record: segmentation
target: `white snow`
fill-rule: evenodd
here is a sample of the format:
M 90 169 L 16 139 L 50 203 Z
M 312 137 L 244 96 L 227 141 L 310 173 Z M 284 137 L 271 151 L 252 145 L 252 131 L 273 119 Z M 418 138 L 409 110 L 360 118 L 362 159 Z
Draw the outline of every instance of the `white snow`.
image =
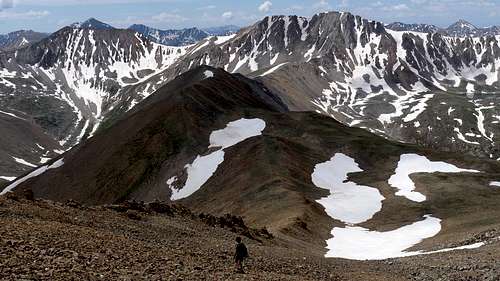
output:
M 13 117 L 17 119 L 23 120 L 27 120 L 25 119 L 17 116 L 17 115 L 3 111 L 0 110 L 0 113 Z
M 492 181 L 494 182 L 490 182 L 490 186 L 499 187 L 500 187 L 500 182 L 498 181 Z
M 422 251 L 413 251 L 409 252 L 405 251 L 421 242 L 423 239 L 430 238 L 438 234 L 441 229 L 440 219 L 429 216 L 425 216 L 424 220 L 397 229 L 392 231 L 384 232 L 371 231 L 361 227 L 334 228 L 331 234 L 335 236 L 327 241 L 329 251 L 325 257 L 334 257 L 357 260 L 379 260 L 391 258 L 404 257 L 419 255 L 426 255 L 461 250 L 469 250 L 478 248 L 485 245 L 484 241 L 468 245 L 461 246 L 426 252 Z
M 10 177 L 4 176 L 0 176 L 0 180 L 1 179 L 11 182 L 9 181 L 12 181 L 16 179 L 16 177 Z
M 27 166 L 32 167 L 37 167 L 37 165 L 32 164 L 25 160 L 20 158 L 12 157 L 17 163 Z
M 51 160 L 52 158 L 45 157 L 41 157 L 40 161 L 39 162 L 39 163 L 44 164 Z
M 424 220 L 397 229 L 392 231 L 383 232 L 371 231 L 365 228 L 354 226 L 348 226 L 344 228 L 334 228 L 331 233 L 334 237 L 327 241 L 327 249 L 329 250 L 325 257 L 333 257 L 357 260 L 378 260 L 420 254 L 420 253 L 405 252 L 406 249 L 410 248 L 419 243 L 424 239 L 432 237 L 438 234 L 441 229 L 440 219 L 429 216 L 426 216 Z
M 208 70 L 207 70 L 204 72 L 205 78 L 206 79 L 214 77 L 214 73 L 212 71 Z
M 396 195 L 405 197 L 410 200 L 417 202 L 422 202 L 426 200 L 426 197 L 422 194 L 413 190 L 416 188 L 414 182 L 411 180 L 410 175 L 416 173 L 432 173 L 436 172 L 453 173 L 467 172 L 472 173 L 477 173 L 480 171 L 474 170 L 462 169 L 450 164 L 443 162 L 433 162 L 427 159 L 426 157 L 415 154 L 401 154 L 400 160 L 396 169 L 395 174 L 390 177 L 389 182 L 390 185 L 398 189 Z
M 175 182 L 177 181 L 177 177 L 175 176 L 171 177 L 170 179 L 168 179 L 166 183 L 170 186 Z
M 231 34 L 233 35 L 223 36 L 217 36 L 217 38 L 215 42 L 213 42 L 217 45 L 223 44 L 224 43 L 230 40 L 236 36 L 238 34 Z
M 473 94 L 475 92 L 475 88 L 474 84 L 470 83 L 468 83 L 466 87 L 467 94 Z
M 240 119 L 235 121 L 234 121 L 227 124 L 226 128 L 212 132 L 210 136 L 210 144 L 209 148 L 218 147 L 224 149 L 230 147 L 251 137 L 261 135 L 266 126 L 266 124 L 263 120 L 259 119 Z
M 176 200 L 188 197 L 195 192 L 214 174 L 218 167 L 224 160 L 224 151 L 219 150 L 205 156 L 199 156 L 195 159 L 193 163 L 186 165 L 186 169 L 188 174 L 188 177 L 185 184 L 183 188 L 179 190 L 173 188 L 171 199 Z
M 62 158 L 51 164 L 53 165 L 39 167 L 39 168 L 33 171 L 27 175 L 19 179 L 8 186 L 1 192 L 0 191 L 0 195 L 3 195 L 11 191 L 16 187 L 22 183 L 30 179 L 38 176 L 51 169 L 55 169 L 60 167 L 64 164 L 63 159 L 64 158 Z
M 195 53 L 200 50 L 209 45 L 211 40 L 207 39 L 202 44 L 194 45 L 197 47 L 191 51 L 188 52 L 190 53 Z
M 209 148 L 217 148 L 217 150 L 207 155 L 203 156 L 198 155 L 196 159 L 192 163 L 185 166 L 188 176 L 185 185 L 180 189 L 172 188 L 172 184 L 177 180 L 177 176 L 171 178 L 166 182 L 172 191 L 171 200 L 177 200 L 188 197 L 201 188 L 216 171 L 219 165 L 224 161 L 225 149 L 252 137 L 260 135 L 265 128 L 266 124 L 262 119 L 239 119 L 228 123 L 224 129 L 213 131 L 210 136 L 210 144 Z
M 361 186 L 351 181 L 346 182 L 349 173 L 362 172 L 355 160 L 344 154 L 337 152 L 329 161 L 316 165 L 312 177 L 312 182 L 318 187 L 330 190 L 330 195 L 317 201 L 325 208 L 328 215 L 333 218 L 351 224 L 357 224 L 371 219 L 373 215 L 380 211 L 382 207 L 382 201 L 385 199 L 376 188 L 365 186 Z
M 288 63 L 284 63 L 277 65 L 273 67 L 267 71 L 260 75 L 261 76 L 265 76 L 270 74 L 274 72 L 283 66 L 287 64 Z

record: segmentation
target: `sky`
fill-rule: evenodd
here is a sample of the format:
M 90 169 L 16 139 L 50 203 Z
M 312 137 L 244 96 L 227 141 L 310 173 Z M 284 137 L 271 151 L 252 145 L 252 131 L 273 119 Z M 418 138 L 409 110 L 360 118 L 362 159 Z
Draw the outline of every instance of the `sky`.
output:
M 407 0 L 403 1 L 387 0 L 0 0 L 0 34 L 22 29 L 30 29 L 42 32 L 53 32 L 69 24 L 93 17 L 119 28 L 124 28 L 134 24 L 143 24 L 162 29 L 190 27 L 209 27 L 227 25 L 247 26 L 269 15 L 299 15 L 309 17 L 318 12 L 333 11 L 348 11 L 366 18 L 387 23 L 398 21 L 409 23 L 427 23 L 445 27 L 460 19 L 465 19 L 478 26 L 500 25 L 500 0 Z

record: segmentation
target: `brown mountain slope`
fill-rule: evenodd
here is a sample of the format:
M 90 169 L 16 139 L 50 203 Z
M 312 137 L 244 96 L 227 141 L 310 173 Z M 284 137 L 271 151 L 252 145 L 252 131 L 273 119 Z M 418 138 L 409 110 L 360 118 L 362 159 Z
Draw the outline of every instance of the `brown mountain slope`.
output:
M 133 211 L 117 212 L 105 207 L 81 207 L 74 204 L 64 204 L 41 200 L 33 201 L 20 200 L 15 201 L 0 195 L 0 280 L 69 280 L 74 279 L 97 280 L 289 280 L 301 281 L 318 280 L 324 281 L 357 280 L 391 281 L 414 280 L 496 280 L 500 274 L 498 263 L 500 254 L 498 242 L 462 255 L 456 252 L 386 261 L 363 262 L 335 259 L 327 259 L 299 251 L 281 243 L 278 239 L 263 240 L 263 243 L 243 237 L 252 258 L 246 262 L 246 275 L 235 274 L 232 259 L 234 240 L 237 235 L 228 228 L 212 227 L 184 213 L 165 214 Z
M 226 149 L 223 161 L 200 189 L 180 202 L 197 211 L 219 215 L 230 213 L 242 216 L 252 225 L 258 227 L 266 226 L 279 237 L 291 245 L 315 254 L 324 253 L 325 241 L 331 237 L 331 228 L 345 225 L 327 216 L 323 207 L 315 201 L 328 195 L 328 191 L 314 186 L 311 179 L 315 165 L 329 160 L 335 153 L 343 153 L 355 159 L 364 172 L 349 175 L 355 182 L 377 188 L 385 198 L 382 210 L 361 226 L 380 231 L 392 230 L 421 220 L 424 215 L 437 214 L 444 222 L 440 234 L 422 244 L 425 249 L 440 249 L 452 244 L 465 245 L 474 235 L 498 226 L 496 219 L 500 214 L 500 191 L 489 187 L 488 182 L 498 177 L 500 163 L 458 155 L 437 153 L 413 146 L 392 142 L 361 129 L 347 127 L 329 117 L 314 113 L 289 112 L 271 92 L 249 79 L 210 68 L 204 67 L 183 75 L 157 92 L 133 111 L 99 134 L 63 155 L 63 165 L 20 184 L 15 190 L 31 189 L 36 197 L 60 201 L 71 199 L 90 205 L 113 203 L 129 199 L 148 201 L 170 199 L 172 191 L 167 182 L 174 176 L 178 176 L 177 189 L 186 181 L 187 175 L 185 167 L 199 156 L 206 156 L 215 150 L 208 145 L 211 132 L 224 128 L 229 122 L 243 118 L 258 118 L 266 122 L 266 126 L 261 136 L 252 137 Z M 464 168 L 481 170 L 481 174 L 428 174 L 412 176 L 419 191 L 429 197 L 425 203 L 418 204 L 395 194 L 395 189 L 387 184 L 402 153 L 417 153 L 435 161 L 445 161 Z M 215 77 L 205 79 L 205 71 L 211 71 Z

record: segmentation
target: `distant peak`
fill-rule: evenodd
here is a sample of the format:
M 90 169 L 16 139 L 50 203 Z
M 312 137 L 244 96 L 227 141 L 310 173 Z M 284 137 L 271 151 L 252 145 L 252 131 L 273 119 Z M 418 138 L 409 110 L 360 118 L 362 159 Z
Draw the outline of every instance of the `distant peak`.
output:
M 451 29 L 456 28 L 465 29 L 469 29 L 474 30 L 478 28 L 471 23 L 463 19 L 461 19 L 456 22 L 457 23 L 452 24 L 449 28 Z
M 110 25 L 105 23 L 94 18 L 90 18 L 83 22 L 78 22 L 71 25 L 71 27 L 75 28 L 92 29 L 104 30 L 107 29 L 113 29 L 115 28 Z

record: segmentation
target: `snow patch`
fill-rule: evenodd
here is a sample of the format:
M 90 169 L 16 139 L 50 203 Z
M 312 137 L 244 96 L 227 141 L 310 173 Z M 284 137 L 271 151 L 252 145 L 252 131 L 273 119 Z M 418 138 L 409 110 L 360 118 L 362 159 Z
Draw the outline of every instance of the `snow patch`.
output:
M 14 114 L 3 111 L 0 110 L 0 113 L 10 116 L 14 118 L 22 120 L 27 120 L 25 119 L 20 117 Z
M 219 150 L 205 156 L 199 156 L 190 164 L 186 165 L 186 169 L 188 174 L 188 177 L 185 184 L 183 188 L 179 190 L 173 189 L 172 192 L 171 200 L 177 200 L 188 197 L 195 192 L 214 174 L 218 167 L 224 160 L 224 151 Z
M 37 166 L 25 160 L 20 158 L 12 157 L 17 163 L 27 166 L 32 167 L 37 167 Z
M 378 260 L 419 254 L 421 253 L 403 252 L 407 249 L 419 243 L 423 240 L 437 235 L 441 229 L 440 219 L 429 216 L 426 216 L 424 220 L 397 229 L 392 231 L 384 232 L 371 231 L 365 228 L 349 226 L 344 228 L 335 227 L 332 231 L 333 238 L 327 241 L 329 251 L 325 257 L 333 257 L 357 260 Z
M 336 153 L 329 161 L 316 165 L 312 177 L 312 182 L 317 187 L 330 190 L 330 195 L 317 201 L 325 208 L 328 215 L 333 218 L 351 224 L 357 224 L 371 219 L 382 207 L 382 202 L 385 198 L 381 195 L 378 189 L 371 187 L 358 185 L 351 181 L 346 182 L 349 173 L 363 172 L 354 159 L 341 153 Z
M 15 177 L 1 176 L 0 175 L 0 179 L 1 179 L 5 180 L 9 182 L 14 180 L 17 178 Z
M 426 157 L 415 154 L 402 154 L 400 160 L 396 169 L 395 174 L 390 177 L 389 182 L 390 185 L 398 189 L 397 196 L 403 196 L 412 201 L 418 202 L 422 202 L 426 200 L 425 195 L 415 191 L 415 183 L 411 180 L 410 175 L 416 173 L 432 173 L 436 172 L 451 173 L 459 173 L 463 172 L 476 173 L 480 171 L 474 170 L 462 169 L 450 164 L 443 162 L 433 162 L 427 159 Z
M 63 161 L 63 157 L 52 164 L 47 166 L 43 166 L 33 171 L 27 175 L 19 179 L 8 186 L 1 192 L 0 191 L 0 195 L 3 195 L 11 191 L 16 187 L 22 183 L 30 179 L 38 176 L 42 174 L 51 169 L 55 169 L 60 167 L 63 166 L 64 162 Z
M 227 124 L 226 128 L 212 132 L 210 136 L 210 144 L 209 148 L 218 147 L 222 149 L 228 148 L 249 138 L 255 136 L 261 135 L 266 126 L 266 124 L 263 120 L 259 119 L 241 119 L 234 121 Z
M 204 72 L 205 78 L 206 79 L 214 77 L 214 73 L 212 71 L 208 70 L 207 70 Z
M 277 65 L 273 67 L 267 71 L 260 75 L 261 76 L 265 76 L 270 74 L 274 72 L 283 66 L 287 64 L 288 63 L 284 63 Z
M 228 41 L 235 37 L 238 34 L 231 34 L 233 35 L 223 36 L 217 36 L 217 38 L 214 43 L 217 45 L 223 44 Z
M 201 188 L 216 171 L 219 165 L 224 161 L 225 149 L 241 142 L 249 138 L 260 135 L 265 128 L 266 124 L 262 119 L 239 119 L 228 123 L 224 129 L 213 131 L 210 136 L 210 144 L 209 148 L 217 148 L 217 150 L 207 155 L 203 156 L 198 155 L 196 159 L 192 163 L 185 166 L 188 176 L 186 182 L 181 189 L 172 188 L 172 184 L 177 180 L 176 176 L 171 178 L 166 182 L 172 191 L 171 200 L 177 200 L 188 197 Z

